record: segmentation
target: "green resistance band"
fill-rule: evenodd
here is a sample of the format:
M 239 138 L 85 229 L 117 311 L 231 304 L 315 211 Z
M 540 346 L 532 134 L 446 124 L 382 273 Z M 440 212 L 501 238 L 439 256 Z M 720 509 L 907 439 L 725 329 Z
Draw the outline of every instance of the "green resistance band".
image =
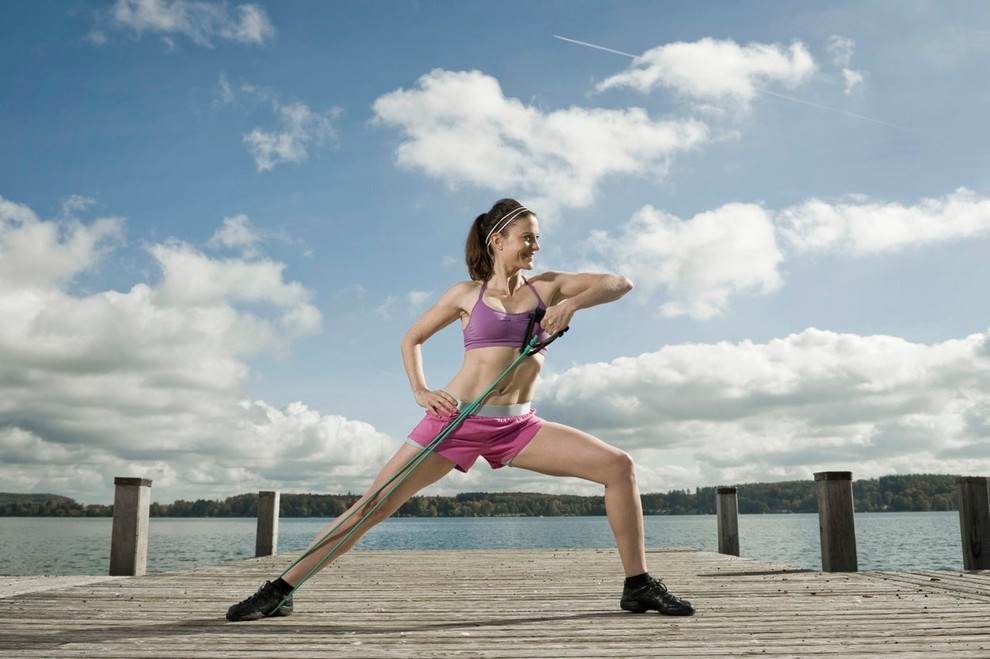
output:
M 538 336 L 533 336 L 519 355 L 489 386 L 477 399 L 470 404 L 435 437 L 374 492 L 368 497 L 369 501 L 376 499 L 388 488 L 388 490 L 326 554 L 279 603 L 268 615 L 272 615 L 279 610 L 298 588 L 323 567 L 328 560 L 371 516 L 445 438 L 451 434 L 464 420 L 476 410 L 506 376 L 528 357 L 540 351 L 563 334 L 569 328 L 565 328 L 544 342 L 538 342 Z M 351 518 L 361 508 L 354 508 L 325 533 L 321 539 L 292 563 L 280 576 L 281 577 L 303 560 L 324 546 L 330 536 Z M 536 323 L 540 318 L 535 318 Z

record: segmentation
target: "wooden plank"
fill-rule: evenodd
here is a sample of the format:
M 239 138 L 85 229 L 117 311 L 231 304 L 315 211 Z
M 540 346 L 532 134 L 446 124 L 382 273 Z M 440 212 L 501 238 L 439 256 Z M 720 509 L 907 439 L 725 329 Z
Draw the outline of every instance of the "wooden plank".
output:
M 102 580 L 0 598 L 0 643 L 4 657 L 313 657 L 464 657 L 521 659 L 676 656 L 687 657 L 773 656 L 777 657 L 928 656 L 990 657 L 990 573 L 822 573 L 705 552 L 650 551 L 652 572 L 663 576 L 673 592 L 693 600 L 700 612 L 690 619 L 626 613 L 617 608 L 622 581 L 617 554 L 610 550 L 480 550 L 476 551 L 354 551 L 327 569 L 297 592 L 295 615 L 244 623 L 227 623 L 222 617 L 228 605 L 244 597 L 290 562 L 287 555 L 221 564 L 174 573 Z
M 118 579 L 120 577 L 110 577 L 82 575 L 68 576 L 59 576 L 43 575 L 41 576 L 0 576 L 0 598 L 26 593 L 57 589 Z

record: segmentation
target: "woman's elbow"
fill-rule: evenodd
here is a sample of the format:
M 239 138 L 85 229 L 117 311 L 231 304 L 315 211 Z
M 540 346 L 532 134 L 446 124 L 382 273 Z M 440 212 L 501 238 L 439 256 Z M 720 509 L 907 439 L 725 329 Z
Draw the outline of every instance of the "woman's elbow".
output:
M 400 341 L 400 350 L 404 353 L 422 344 L 422 340 L 419 334 L 410 329 L 402 337 Z
M 634 288 L 634 284 L 629 278 L 622 275 L 614 275 L 615 281 L 614 287 L 618 292 L 620 296 L 627 294 Z

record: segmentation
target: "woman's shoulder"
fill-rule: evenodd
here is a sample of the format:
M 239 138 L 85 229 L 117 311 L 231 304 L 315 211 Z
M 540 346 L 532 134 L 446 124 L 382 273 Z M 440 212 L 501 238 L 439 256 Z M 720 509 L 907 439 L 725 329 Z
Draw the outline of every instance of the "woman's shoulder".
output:
M 531 283 L 552 283 L 558 280 L 563 273 L 555 271 L 545 271 L 538 274 L 530 276 L 527 276 L 527 280 Z
M 477 297 L 483 283 L 471 280 L 464 280 L 456 283 L 446 290 L 440 300 L 447 300 L 461 307 L 469 306 L 473 303 L 472 299 Z
M 473 293 L 477 294 L 480 290 L 483 284 L 482 282 L 471 280 L 463 280 L 452 285 L 447 291 L 448 294 L 461 295 L 469 293 Z
M 561 279 L 568 274 L 556 271 L 545 271 L 527 278 L 528 282 L 542 292 L 544 290 L 549 291 L 555 291 L 559 286 Z

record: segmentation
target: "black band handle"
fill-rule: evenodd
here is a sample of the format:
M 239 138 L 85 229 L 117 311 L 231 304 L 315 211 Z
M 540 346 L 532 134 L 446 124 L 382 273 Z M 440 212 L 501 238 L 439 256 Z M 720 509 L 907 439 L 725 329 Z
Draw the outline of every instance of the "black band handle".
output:
M 521 352 L 529 351 L 529 354 L 534 354 L 544 349 L 568 330 L 570 326 L 567 326 L 543 342 L 537 342 L 537 336 L 533 334 L 534 326 L 542 320 L 546 313 L 545 309 L 541 307 L 537 307 L 529 316 L 529 321 L 526 332 L 524 336 Z

